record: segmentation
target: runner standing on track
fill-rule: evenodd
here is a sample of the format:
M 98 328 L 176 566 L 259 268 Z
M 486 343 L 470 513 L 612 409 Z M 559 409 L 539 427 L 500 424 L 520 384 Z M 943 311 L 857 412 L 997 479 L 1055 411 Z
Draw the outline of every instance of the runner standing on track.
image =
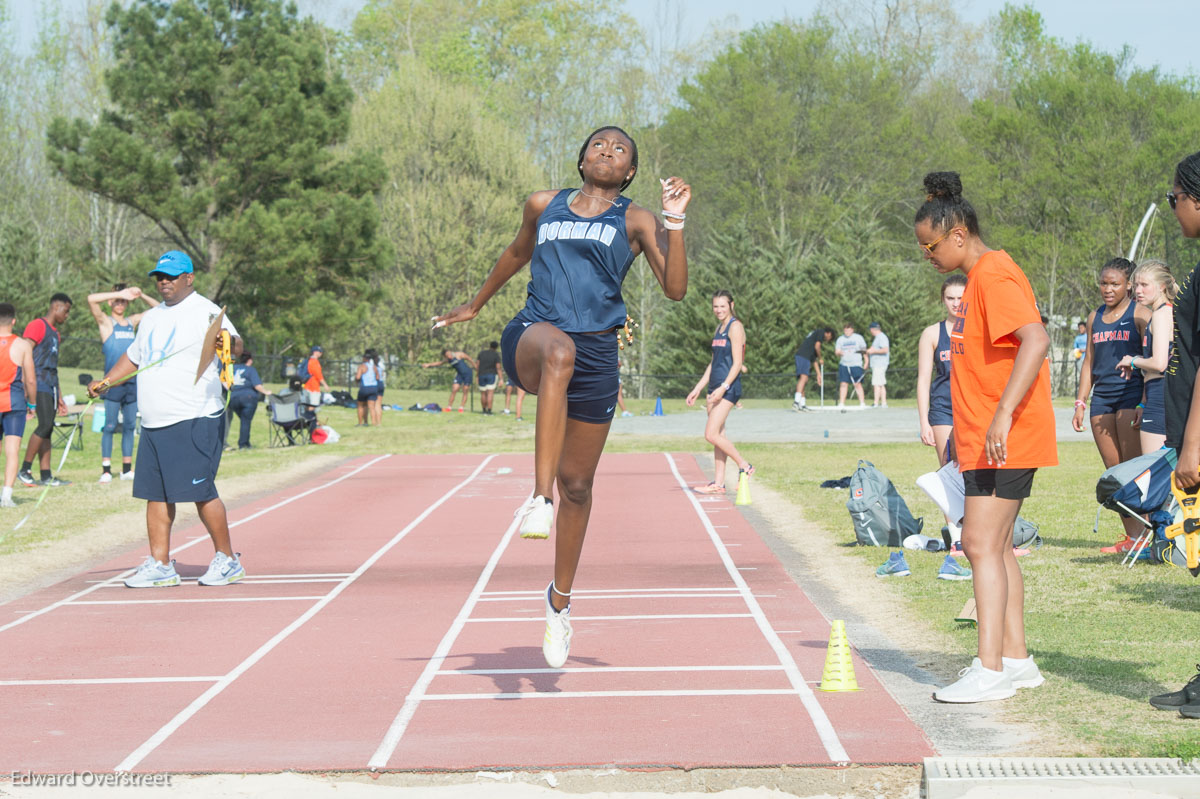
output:
M 714 448 L 714 481 L 694 489 L 699 494 L 720 494 L 725 492 L 725 475 L 727 458 L 731 458 L 739 465 L 739 471 L 750 475 L 754 473 L 754 467 L 740 455 L 735 446 L 723 433 L 727 417 L 743 394 L 740 380 L 745 348 L 745 333 L 743 324 L 733 314 L 733 300 L 730 291 L 722 290 L 713 294 L 712 307 L 718 322 L 712 341 L 712 358 L 700 380 L 686 398 L 687 406 L 693 406 L 701 391 L 707 390 L 706 409 L 708 416 L 704 437 Z
M 222 453 L 223 402 L 217 363 L 212 361 L 197 378 L 206 334 L 222 309 L 193 290 L 194 273 L 191 258 L 181 251 L 169 251 L 159 258 L 149 275 L 154 278 L 163 303 L 145 313 L 132 344 L 103 379 L 89 384 L 88 395 L 93 398 L 143 366 L 138 382 L 138 397 L 143 423 L 132 496 L 148 501 L 146 515 L 150 552 L 134 574 L 123 582 L 130 588 L 178 586 L 181 580 L 170 557 L 170 536 L 178 502 L 192 502 L 216 549 L 206 573 L 199 578 L 200 585 L 228 585 L 246 576 L 238 555 L 232 550 L 225 506 L 218 496 L 215 480 Z M 231 351 L 234 358 L 242 353 L 242 342 L 227 316 L 221 324 L 231 337 Z
M 624 326 L 628 315 L 619 289 L 634 259 L 642 252 L 668 299 L 682 300 L 687 290 L 687 261 L 682 230 L 692 188 L 675 176 L 661 182 L 664 220 L 620 195 L 637 173 L 637 150 L 632 138 L 618 127 L 603 127 L 589 135 L 580 150 L 577 163 L 583 187 L 535 192 L 525 202 L 521 227 L 472 301 L 434 319 L 436 327 L 473 319 L 489 299 L 527 263 L 531 263 L 527 304 L 508 325 L 501 336 L 504 371 L 513 384 L 539 396 L 535 435 L 535 495 L 518 510 L 522 537 L 547 538 L 554 522 L 553 489 L 556 479 L 561 503 L 557 523 L 554 578 L 545 591 L 546 629 L 542 650 L 548 664 L 556 669 L 566 661 L 572 632 L 569 617 L 571 594 L 592 503 L 592 483 L 613 417 L 618 389 L 618 344 L 616 331 Z
M 978 623 L 978 655 L 955 683 L 937 690 L 933 697 L 941 702 L 963 703 L 998 700 L 1013 696 L 1017 688 L 1039 686 L 1044 680 L 1026 648 L 1023 614 L 1024 581 L 1012 545 L 1012 530 L 1024 498 L 1029 495 L 1036 468 L 1057 464 L 1048 361 L 1049 337 L 1043 325 L 1032 290 L 1023 272 L 1004 251 L 990 249 L 981 239 L 976 211 L 964 198 L 958 173 L 940 172 L 925 176 L 926 199 L 914 218 L 915 235 L 927 259 L 943 275 L 960 269 L 969 278 L 951 334 L 951 388 L 954 409 L 953 454 L 962 470 L 966 492 L 962 547 L 973 569 Z
M 792 409 L 798 411 L 807 411 L 805 389 L 813 365 L 817 364 L 816 383 L 823 388 L 823 364 L 822 347 L 833 340 L 834 332 L 832 328 L 825 327 L 813 330 L 805 338 L 795 354 L 795 373 L 797 381 Z
M 1178 286 L 1165 263 L 1158 260 L 1145 260 L 1133 272 L 1134 295 L 1137 302 L 1151 311 L 1151 318 L 1144 331 L 1140 355 L 1125 355 L 1116 367 L 1124 373 L 1137 369 L 1143 377 L 1143 397 L 1139 407 L 1140 415 L 1137 421 L 1142 454 L 1149 454 L 1161 448 L 1165 441 L 1165 409 L 1162 379 L 1169 362 L 1174 322 L 1172 305 L 1178 292 Z
M 1143 334 L 1150 318 L 1150 309 L 1137 305 L 1131 295 L 1131 275 L 1134 265 L 1125 258 L 1113 258 L 1100 269 L 1099 282 L 1103 304 L 1089 315 L 1086 322 L 1088 337 L 1077 394 L 1072 425 L 1077 432 L 1082 432 L 1089 393 L 1091 397 L 1090 427 L 1104 467 L 1109 468 L 1141 454 L 1140 436 L 1136 427 L 1143 390 L 1142 375 L 1128 370 L 1123 374 L 1118 365 L 1125 355 L 1141 355 Z M 1145 525 L 1134 517 L 1122 516 L 1125 538 L 1112 546 L 1100 548 L 1102 552 L 1125 553 L 1134 546 Z
M 451 366 L 455 371 L 455 377 L 453 381 L 448 405 L 442 411 L 451 412 L 456 394 L 461 390 L 459 413 L 465 412 L 465 403 L 473 382 L 473 369 L 478 368 L 476 363 L 466 352 L 450 349 L 443 349 L 443 360 L 421 364 L 422 369 L 446 365 Z

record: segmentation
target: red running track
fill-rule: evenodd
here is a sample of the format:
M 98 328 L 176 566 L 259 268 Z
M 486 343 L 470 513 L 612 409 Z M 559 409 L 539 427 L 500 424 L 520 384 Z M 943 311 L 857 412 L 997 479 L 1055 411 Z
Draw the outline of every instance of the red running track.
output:
M 604 455 L 594 487 L 597 498 L 574 595 L 572 656 L 561 671 L 546 668 L 540 649 L 544 623 L 542 593 L 552 573 L 553 544 L 516 538 L 510 512 L 530 493 L 532 464 L 528 456 L 398 456 L 356 460 L 316 480 L 233 510 L 234 540 L 251 576 L 235 587 L 207 588 L 194 583 L 212 555 L 206 534 L 198 525 L 175 533 L 182 588 L 125 590 L 119 581 L 142 557 L 142 549 L 0 608 L 0 771 L 44 772 L 93 771 L 250 772 L 304 770 L 749 766 L 841 763 L 914 763 L 934 753 L 928 741 L 855 654 L 859 693 L 818 692 L 829 626 L 728 498 L 695 496 L 684 487 L 704 479 L 690 455 Z

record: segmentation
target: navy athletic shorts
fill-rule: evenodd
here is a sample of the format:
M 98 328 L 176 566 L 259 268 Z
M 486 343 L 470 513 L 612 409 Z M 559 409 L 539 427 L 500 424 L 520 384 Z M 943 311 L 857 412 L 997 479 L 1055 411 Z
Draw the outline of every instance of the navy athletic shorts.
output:
M 19 438 L 23 436 L 26 424 L 26 410 L 22 409 L 0 413 L 0 433 L 4 436 L 15 436 Z
M 498 375 L 494 373 L 490 374 L 480 374 L 478 382 L 481 391 L 488 390 L 494 390 L 498 381 Z
M 726 400 L 735 405 L 736 405 L 743 395 L 740 380 L 737 380 L 723 393 L 722 400 Z M 719 387 L 720 383 L 715 384 L 710 384 L 708 392 L 710 394 Z
M 1165 435 L 1165 416 L 1164 377 L 1145 381 L 1145 406 L 1142 415 L 1140 430 L 1147 433 Z
M 215 480 L 223 449 L 222 432 L 222 417 L 202 417 L 183 421 L 162 428 L 143 428 L 141 432 L 132 494 L 135 498 L 161 502 L 204 502 L 218 498 Z
M 358 402 L 370 402 L 382 393 L 377 385 L 372 387 L 360 387 L 356 400 Z
M 1119 390 L 1092 390 L 1090 417 L 1113 414 L 1121 410 L 1129 410 L 1135 408 L 1142 400 L 1142 393 L 1143 389 L 1141 383 L 1134 383 L 1117 388 Z
M 567 418 L 595 424 L 608 424 L 613 417 L 619 389 L 618 352 L 617 336 L 612 333 L 595 334 L 567 333 L 576 345 L 574 372 L 567 389 Z M 515 318 L 504 329 L 501 339 L 501 352 L 504 370 L 511 383 L 531 394 L 536 394 L 520 383 L 515 361 L 515 354 L 520 337 L 531 323 Z
M 932 426 L 944 425 L 953 426 L 953 419 L 952 406 L 949 397 L 945 397 L 937 395 L 933 395 L 930 400 L 930 404 L 927 416 L 928 423 Z
M 864 373 L 863 367 L 855 366 L 848 367 L 844 365 L 839 365 L 838 372 L 838 381 L 841 383 L 861 383 Z
M 799 355 L 795 355 L 795 376 L 798 378 L 809 374 L 811 370 L 812 366 L 811 360 Z

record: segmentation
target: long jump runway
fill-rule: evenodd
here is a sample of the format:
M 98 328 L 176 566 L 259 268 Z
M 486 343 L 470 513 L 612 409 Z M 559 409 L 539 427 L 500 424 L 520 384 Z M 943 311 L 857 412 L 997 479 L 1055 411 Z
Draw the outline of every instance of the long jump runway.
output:
M 533 487 L 529 456 L 388 456 L 355 460 L 319 478 L 231 511 L 234 541 L 251 576 L 234 587 L 201 587 L 195 582 L 212 555 L 207 536 L 199 525 L 176 532 L 173 541 L 183 587 L 127 590 L 119 582 L 143 556 L 144 548 L 0 608 L 0 772 L 140 771 L 227 772 L 306 770 L 756 766 L 853 763 L 913 763 L 934 753 L 929 742 L 856 655 L 857 693 L 823 693 L 818 690 L 830 627 L 728 498 L 696 496 L 685 488 L 704 479 L 693 457 L 663 454 L 604 455 L 595 484 L 596 501 L 574 594 L 572 655 L 562 670 L 547 669 L 541 654 L 544 617 L 542 594 L 552 574 L 553 542 L 520 540 L 511 515 Z

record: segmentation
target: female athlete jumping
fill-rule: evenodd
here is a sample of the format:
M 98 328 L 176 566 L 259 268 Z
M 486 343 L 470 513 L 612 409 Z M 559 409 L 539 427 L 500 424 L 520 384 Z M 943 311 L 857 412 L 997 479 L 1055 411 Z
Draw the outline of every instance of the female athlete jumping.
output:
M 527 263 L 531 264 L 526 305 L 502 332 L 501 345 L 504 370 L 514 385 L 538 396 L 535 435 L 535 484 L 532 498 L 518 510 L 522 537 L 547 538 L 554 520 L 553 487 L 557 480 L 560 504 L 557 522 L 554 578 L 544 593 L 547 623 L 542 650 L 549 666 L 558 668 L 567 660 L 572 631 L 569 619 L 571 593 L 591 509 L 593 477 L 609 431 L 618 392 L 618 331 L 627 321 L 620 287 L 634 259 L 642 252 L 668 299 L 679 300 L 686 294 L 688 271 L 682 228 L 692 188 L 676 176 L 662 181 L 663 220 L 620 194 L 637 174 L 637 148 L 632 138 L 618 127 L 604 127 L 588 136 L 576 160 L 582 188 L 537 191 L 525 201 L 521 227 L 471 301 L 433 319 L 436 327 L 473 319 L 493 295 Z

